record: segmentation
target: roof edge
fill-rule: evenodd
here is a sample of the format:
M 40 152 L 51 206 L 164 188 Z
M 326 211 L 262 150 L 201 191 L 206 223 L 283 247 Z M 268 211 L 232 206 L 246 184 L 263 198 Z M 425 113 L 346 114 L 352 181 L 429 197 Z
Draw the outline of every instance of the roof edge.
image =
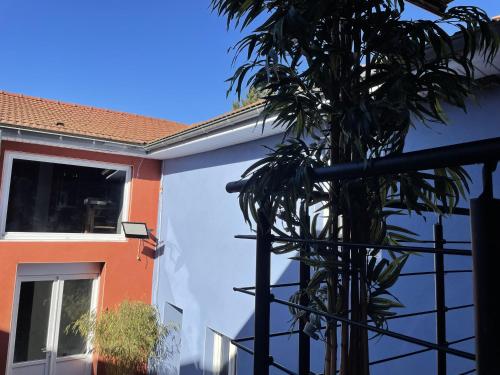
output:
M 244 107 L 236 111 L 232 111 L 214 118 L 210 120 L 193 125 L 185 130 L 152 142 L 148 143 L 145 147 L 148 153 L 156 151 L 166 146 L 170 146 L 188 140 L 205 135 L 213 130 L 220 131 L 231 126 L 236 127 L 241 123 L 248 120 L 255 119 L 257 120 L 262 117 L 262 111 L 265 105 L 264 101 Z
M 140 157 L 146 157 L 147 153 L 143 144 L 133 144 L 105 139 L 58 133 L 36 129 L 27 128 L 0 123 L 0 142 L 3 140 L 16 142 L 40 144 L 49 146 L 80 149 L 98 152 L 125 155 Z

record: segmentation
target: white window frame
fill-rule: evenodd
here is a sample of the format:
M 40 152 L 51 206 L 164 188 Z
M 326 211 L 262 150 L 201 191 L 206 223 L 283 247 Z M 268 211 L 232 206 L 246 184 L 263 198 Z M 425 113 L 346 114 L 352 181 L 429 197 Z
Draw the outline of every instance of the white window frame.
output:
M 52 347 L 54 340 L 59 337 L 59 327 L 53 326 L 54 321 L 59 322 L 60 318 L 54 314 L 60 315 L 64 280 L 75 280 L 88 279 L 93 280 L 92 285 L 92 294 L 90 311 L 97 312 L 98 299 L 100 280 L 100 263 L 71 263 L 47 264 L 27 263 L 25 264 L 19 264 L 17 270 L 11 316 L 11 327 L 8 346 L 6 370 L 6 374 L 10 375 L 13 368 L 24 366 L 22 362 L 18 364 L 13 363 L 17 325 L 20 290 L 22 282 L 37 281 L 52 281 L 51 301 L 48 332 L 50 336 L 48 340 L 50 344 L 49 350 L 56 354 L 49 357 L 49 368 L 54 370 L 56 362 L 61 362 L 67 360 L 82 359 L 88 359 L 87 368 L 89 374 L 92 362 L 92 348 L 89 341 L 87 344 L 86 353 L 57 358 L 57 347 Z M 30 361 L 34 363 L 44 363 L 48 360 L 44 359 L 37 361 Z
M 225 366 L 227 366 L 227 374 L 232 375 L 237 375 L 237 350 L 236 346 L 232 343 L 230 338 L 214 330 L 210 329 L 211 333 L 213 336 L 212 348 L 211 369 L 211 374 L 216 375 L 223 375 Z M 224 358 L 226 353 L 223 352 L 223 348 L 226 343 L 228 346 L 228 358 Z
M 15 151 L 5 151 L 0 196 L 0 240 L 13 241 L 120 241 L 126 241 L 124 233 L 91 233 L 25 232 L 6 232 L 6 226 L 12 168 L 14 159 L 53 163 L 95 168 L 120 170 L 126 173 L 123 195 L 121 221 L 127 221 L 129 217 L 129 213 L 131 182 L 131 166 L 126 165 L 96 161 L 92 160 L 53 156 Z

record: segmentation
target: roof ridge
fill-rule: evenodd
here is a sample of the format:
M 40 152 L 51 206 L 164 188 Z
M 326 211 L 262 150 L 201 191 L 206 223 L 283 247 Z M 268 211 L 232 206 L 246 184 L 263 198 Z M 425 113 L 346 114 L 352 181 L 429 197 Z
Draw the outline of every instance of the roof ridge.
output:
M 84 104 L 72 103 L 58 100 L 39 97 L 24 94 L 16 93 L 9 92 L 4 90 L 0 90 L 0 94 L 21 98 L 25 98 L 42 102 L 47 102 L 54 103 L 60 105 L 82 108 L 86 108 L 90 110 L 106 112 L 128 116 L 131 116 L 158 121 L 167 122 L 172 124 L 176 124 L 184 126 L 191 126 L 186 124 L 176 121 L 165 119 L 144 115 L 122 111 L 106 109 Z

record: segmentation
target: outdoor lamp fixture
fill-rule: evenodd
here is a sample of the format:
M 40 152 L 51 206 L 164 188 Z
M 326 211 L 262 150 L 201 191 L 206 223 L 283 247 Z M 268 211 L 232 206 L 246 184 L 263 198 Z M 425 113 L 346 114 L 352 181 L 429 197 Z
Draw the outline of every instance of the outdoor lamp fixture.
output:
M 152 234 L 150 229 L 148 229 L 146 223 L 140 222 L 122 222 L 123 230 L 126 238 L 150 239 L 158 245 L 158 238 Z

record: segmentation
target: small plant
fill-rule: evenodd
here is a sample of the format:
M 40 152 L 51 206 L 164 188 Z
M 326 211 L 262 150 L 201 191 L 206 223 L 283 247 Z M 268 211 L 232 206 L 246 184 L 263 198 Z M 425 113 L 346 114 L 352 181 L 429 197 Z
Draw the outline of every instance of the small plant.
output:
M 94 312 L 85 314 L 66 328 L 86 338 L 90 342 L 94 352 L 98 354 L 106 364 L 106 373 L 121 375 L 141 373 L 147 373 L 148 363 L 154 365 L 167 357 L 168 350 L 165 344 L 171 329 L 160 323 L 158 311 L 154 306 L 138 301 L 124 301 L 114 309 L 105 311 L 97 316 Z

